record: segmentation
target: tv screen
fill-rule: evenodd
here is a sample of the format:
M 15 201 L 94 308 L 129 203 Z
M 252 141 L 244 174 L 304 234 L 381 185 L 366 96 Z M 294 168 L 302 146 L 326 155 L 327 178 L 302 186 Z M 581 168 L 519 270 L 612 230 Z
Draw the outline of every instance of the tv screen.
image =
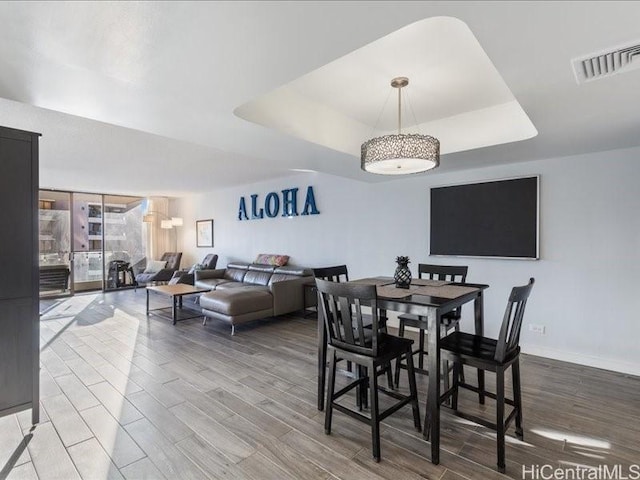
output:
M 469 184 L 431 188 L 430 245 L 430 254 L 434 255 L 538 259 L 538 194 L 539 176 L 530 177 L 500 180 Z

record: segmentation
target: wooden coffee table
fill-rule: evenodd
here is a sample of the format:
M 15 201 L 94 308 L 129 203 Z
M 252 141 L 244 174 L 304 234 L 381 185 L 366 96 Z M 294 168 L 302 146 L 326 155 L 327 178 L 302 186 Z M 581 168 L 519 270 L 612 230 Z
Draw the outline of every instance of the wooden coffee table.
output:
M 164 310 L 168 307 L 149 310 L 149 300 L 150 290 L 161 295 L 171 297 L 172 301 L 172 317 L 173 325 L 175 325 L 178 319 L 177 316 L 177 309 L 182 307 L 182 300 L 184 296 L 189 295 L 208 292 L 210 290 L 195 287 L 187 284 L 177 284 L 173 285 L 146 286 L 146 314 L 149 315 L 150 311 L 159 310 Z M 195 318 L 195 316 L 187 317 L 179 319 L 184 320 L 188 318 Z

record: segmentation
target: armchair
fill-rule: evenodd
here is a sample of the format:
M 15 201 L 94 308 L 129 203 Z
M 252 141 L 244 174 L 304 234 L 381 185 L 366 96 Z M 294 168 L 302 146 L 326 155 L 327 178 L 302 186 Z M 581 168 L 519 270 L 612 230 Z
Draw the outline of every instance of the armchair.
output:
M 137 285 L 144 285 L 156 282 L 169 282 L 171 279 L 175 271 L 179 269 L 182 255 L 182 252 L 165 252 L 160 259 L 161 262 L 165 262 L 165 267 L 157 270 L 154 268 L 153 262 L 141 273 L 136 274 L 135 278 Z
M 217 254 L 208 254 L 203 260 L 200 264 L 196 264 L 189 270 L 179 270 L 174 273 L 169 283 L 172 284 L 185 284 L 194 285 L 195 280 L 195 276 L 196 266 L 200 266 L 199 270 L 208 270 L 215 269 L 217 264 L 218 256 Z

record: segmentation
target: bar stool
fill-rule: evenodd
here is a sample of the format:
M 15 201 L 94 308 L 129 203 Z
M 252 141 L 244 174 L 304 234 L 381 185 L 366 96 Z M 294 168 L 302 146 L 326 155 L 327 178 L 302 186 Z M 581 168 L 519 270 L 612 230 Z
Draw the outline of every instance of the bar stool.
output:
M 325 434 L 331 434 L 332 414 L 335 409 L 371 426 L 372 436 L 372 453 L 375 460 L 380 461 L 380 422 L 407 404 L 412 406 L 414 425 L 417 431 L 421 430 L 415 373 L 413 368 L 412 349 L 413 340 L 396 337 L 380 331 L 376 286 L 333 282 L 316 279 L 319 296 L 319 305 L 328 335 L 328 354 L 330 362 L 325 415 Z M 391 390 L 386 390 L 378 386 L 377 378 L 380 373 L 385 370 L 391 361 L 402 357 L 406 357 L 410 394 L 403 395 Z M 370 402 L 370 417 L 364 415 L 359 411 L 352 410 L 335 401 L 358 386 L 364 394 L 369 390 Z M 335 387 L 336 362 L 342 359 L 350 361 L 358 365 L 358 371 L 364 374 L 336 392 Z M 379 410 L 378 393 L 385 394 L 399 401 L 384 411 Z M 363 324 L 362 305 L 371 307 L 372 328 L 367 330 Z
M 451 408 L 455 415 L 497 431 L 497 467 L 500 472 L 505 473 L 505 433 L 511 423 L 515 418 L 515 432 L 518 439 L 523 440 L 521 385 L 519 362 L 519 337 L 526 304 L 535 280 L 530 278 L 529 283 L 523 286 L 513 287 L 508 300 L 499 335 L 498 340 L 457 331 L 452 333 L 441 340 L 440 347 L 442 358 L 453 361 L 453 386 L 444 392 L 440 399 L 444 403 L 451 397 Z M 481 418 L 458 411 L 458 388 L 465 388 L 480 394 L 480 388 L 465 383 L 459 379 L 459 373 L 464 364 L 475 368 L 496 373 L 496 393 L 482 391 L 486 396 L 496 400 L 496 423 L 491 423 Z M 511 366 L 514 398 L 505 399 L 505 371 Z M 512 406 L 512 410 L 505 420 L 505 404 Z M 428 430 L 425 425 L 425 433 L 428 437 Z
M 337 283 L 343 283 L 349 281 L 348 269 L 347 264 L 327 267 L 317 268 L 313 269 L 314 278 L 318 279 L 325 280 Z M 325 345 L 318 345 L 318 362 L 319 366 L 318 385 L 318 409 L 323 411 L 324 405 L 325 373 L 327 358 L 327 346 L 325 342 Z M 386 370 L 389 388 L 393 388 L 393 376 L 391 364 L 389 364 Z M 369 315 L 364 314 L 363 319 L 364 329 L 372 329 L 372 321 Z M 380 322 L 379 326 L 380 330 L 386 333 L 386 318 Z M 364 404 L 361 404 L 361 396 L 358 394 L 358 407 L 367 406 L 367 400 L 365 396 L 364 400 Z M 352 372 L 352 366 L 350 361 L 347 361 L 347 371 Z M 322 328 L 322 318 L 318 316 L 319 328 Z M 360 371 L 356 371 L 356 375 L 361 375 Z
M 468 270 L 468 266 L 452 266 L 425 264 L 419 264 L 418 269 L 419 279 L 425 279 L 465 283 Z M 428 371 L 424 369 L 424 355 L 429 354 L 425 348 L 424 336 L 425 332 L 428 328 L 426 317 L 419 317 L 415 315 L 404 314 L 399 316 L 399 330 L 398 335 L 403 338 L 405 334 L 405 327 L 419 328 L 419 345 L 417 349 L 413 351 L 413 355 L 418 354 L 418 365 L 416 368 L 416 373 L 428 374 Z M 461 318 L 461 307 L 442 316 L 441 330 L 440 335 L 445 336 L 451 330 L 459 331 L 459 322 Z M 395 373 L 395 385 L 398 386 L 399 382 L 400 368 L 406 368 L 405 364 L 397 361 Z M 449 367 L 445 365 L 445 371 L 443 375 L 445 391 L 449 387 L 448 376 Z M 464 382 L 464 374 L 461 370 L 462 379 Z

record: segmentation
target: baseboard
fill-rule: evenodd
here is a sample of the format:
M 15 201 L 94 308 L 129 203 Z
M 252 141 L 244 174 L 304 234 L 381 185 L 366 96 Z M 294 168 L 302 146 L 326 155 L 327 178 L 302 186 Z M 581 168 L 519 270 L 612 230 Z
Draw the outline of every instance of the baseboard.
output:
M 640 364 L 637 364 L 587 355 L 563 351 L 550 348 L 535 346 L 520 345 L 523 353 L 585 366 L 593 367 L 620 373 L 640 376 Z M 389 319 L 387 325 L 392 328 L 397 328 L 399 323 L 396 313 L 389 312 Z M 418 330 L 407 326 L 408 331 L 416 331 Z
M 552 349 L 543 347 L 533 346 L 527 346 L 521 345 L 523 353 L 567 362 L 617 372 L 636 376 L 640 376 L 640 365 L 627 362 L 580 354 Z

